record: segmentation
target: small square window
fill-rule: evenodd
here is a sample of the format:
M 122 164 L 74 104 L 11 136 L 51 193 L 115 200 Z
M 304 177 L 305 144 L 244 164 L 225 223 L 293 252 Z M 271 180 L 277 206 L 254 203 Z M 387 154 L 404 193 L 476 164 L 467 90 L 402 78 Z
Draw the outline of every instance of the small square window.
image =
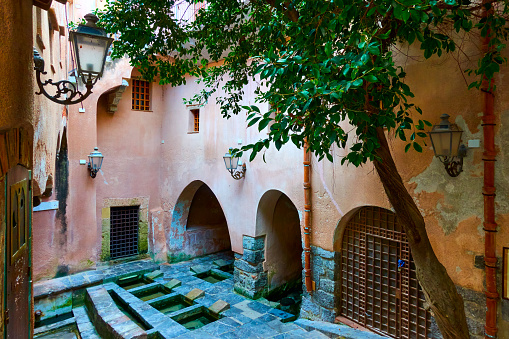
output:
M 147 81 L 132 79 L 132 110 L 149 111 L 150 109 L 149 90 L 150 83 Z

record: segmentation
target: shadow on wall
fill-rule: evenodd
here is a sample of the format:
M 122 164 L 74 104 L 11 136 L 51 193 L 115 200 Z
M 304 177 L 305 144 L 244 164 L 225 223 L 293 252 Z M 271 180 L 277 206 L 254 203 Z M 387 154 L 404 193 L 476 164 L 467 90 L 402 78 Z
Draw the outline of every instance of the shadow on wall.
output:
M 189 184 L 180 195 L 174 208 L 173 215 L 168 238 L 168 260 L 172 262 L 184 260 L 191 258 L 221 251 L 231 249 L 230 238 L 226 219 L 220 204 L 213 192 L 206 184 L 198 180 Z
M 268 290 L 272 290 L 285 284 L 290 283 L 301 278 L 302 270 L 302 246 L 299 215 L 297 209 L 290 199 L 282 192 L 275 190 L 270 190 L 265 193 L 260 200 L 257 213 L 256 230 L 258 235 L 266 234 L 265 253 L 265 260 L 264 267 L 268 274 Z

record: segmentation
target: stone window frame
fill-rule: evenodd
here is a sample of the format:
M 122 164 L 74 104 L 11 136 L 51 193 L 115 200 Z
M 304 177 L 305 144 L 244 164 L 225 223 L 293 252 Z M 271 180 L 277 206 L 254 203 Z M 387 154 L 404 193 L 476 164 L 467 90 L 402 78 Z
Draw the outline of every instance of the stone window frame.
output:
M 200 104 L 197 105 L 186 105 L 186 108 L 188 112 L 188 129 L 187 133 L 190 134 L 198 134 L 199 132 L 200 119 L 202 116 L 201 108 L 204 106 Z
M 131 198 L 110 198 L 104 199 L 101 213 L 102 225 L 102 236 L 100 260 L 104 262 L 112 260 L 110 257 L 110 221 L 111 207 L 139 206 L 138 244 L 138 255 L 136 256 L 126 257 L 130 259 L 136 259 L 143 258 L 148 256 L 148 231 L 149 209 L 149 197 L 133 197 Z M 120 258 L 114 260 L 121 260 L 126 258 Z

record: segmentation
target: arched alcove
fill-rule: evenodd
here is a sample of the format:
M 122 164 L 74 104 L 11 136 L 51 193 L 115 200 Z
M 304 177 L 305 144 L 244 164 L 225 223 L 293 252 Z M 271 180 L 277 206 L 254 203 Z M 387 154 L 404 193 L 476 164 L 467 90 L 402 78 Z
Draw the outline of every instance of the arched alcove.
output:
M 266 235 L 265 240 L 265 256 L 264 268 L 267 272 L 268 284 L 268 291 L 273 290 L 288 283 L 294 283 L 300 279 L 302 274 L 302 246 L 299 215 L 297 209 L 290 199 L 282 192 L 275 190 L 268 190 L 261 198 L 257 210 L 256 229 L 257 235 Z
M 168 240 L 168 248 L 170 253 L 170 257 L 175 257 L 176 259 L 194 257 L 231 249 L 230 239 L 227 222 L 220 203 L 210 187 L 200 180 L 197 180 L 190 183 L 182 192 L 176 202 L 172 217 Z

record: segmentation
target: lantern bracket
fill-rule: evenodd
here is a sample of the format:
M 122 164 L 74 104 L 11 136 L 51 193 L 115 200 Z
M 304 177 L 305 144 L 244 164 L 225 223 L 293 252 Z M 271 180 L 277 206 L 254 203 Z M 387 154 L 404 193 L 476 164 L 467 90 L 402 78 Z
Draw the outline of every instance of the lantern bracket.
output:
M 458 156 L 452 157 L 442 156 L 438 157 L 440 161 L 444 164 L 446 171 L 451 177 L 457 177 L 463 170 L 463 159 L 467 154 L 467 146 L 460 144 L 458 151 Z
M 236 170 L 233 169 L 229 170 L 230 173 L 233 179 L 234 178 L 235 180 L 239 180 L 245 177 L 246 169 L 246 165 L 244 162 L 242 165 L 242 169 L 240 170 L 236 169 Z
M 63 80 L 53 83 L 52 78 L 43 82 L 41 79 L 41 74 L 44 75 L 48 73 L 44 71 L 44 60 L 40 55 L 38 51 L 34 47 L 34 69 L 36 72 L 36 81 L 40 91 L 34 94 L 40 95 L 42 94 L 53 102 L 64 105 L 71 105 L 84 101 L 92 92 L 92 88 L 99 78 L 93 78 L 90 76 L 86 79 L 85 86 L 87 90 L 85 94 L 81 93 L 78 88 L 78 85 L 67 80 Z M 47 85 L 51 85 L 56 87 L 56 94 L 52 97 L 43 87 Z

